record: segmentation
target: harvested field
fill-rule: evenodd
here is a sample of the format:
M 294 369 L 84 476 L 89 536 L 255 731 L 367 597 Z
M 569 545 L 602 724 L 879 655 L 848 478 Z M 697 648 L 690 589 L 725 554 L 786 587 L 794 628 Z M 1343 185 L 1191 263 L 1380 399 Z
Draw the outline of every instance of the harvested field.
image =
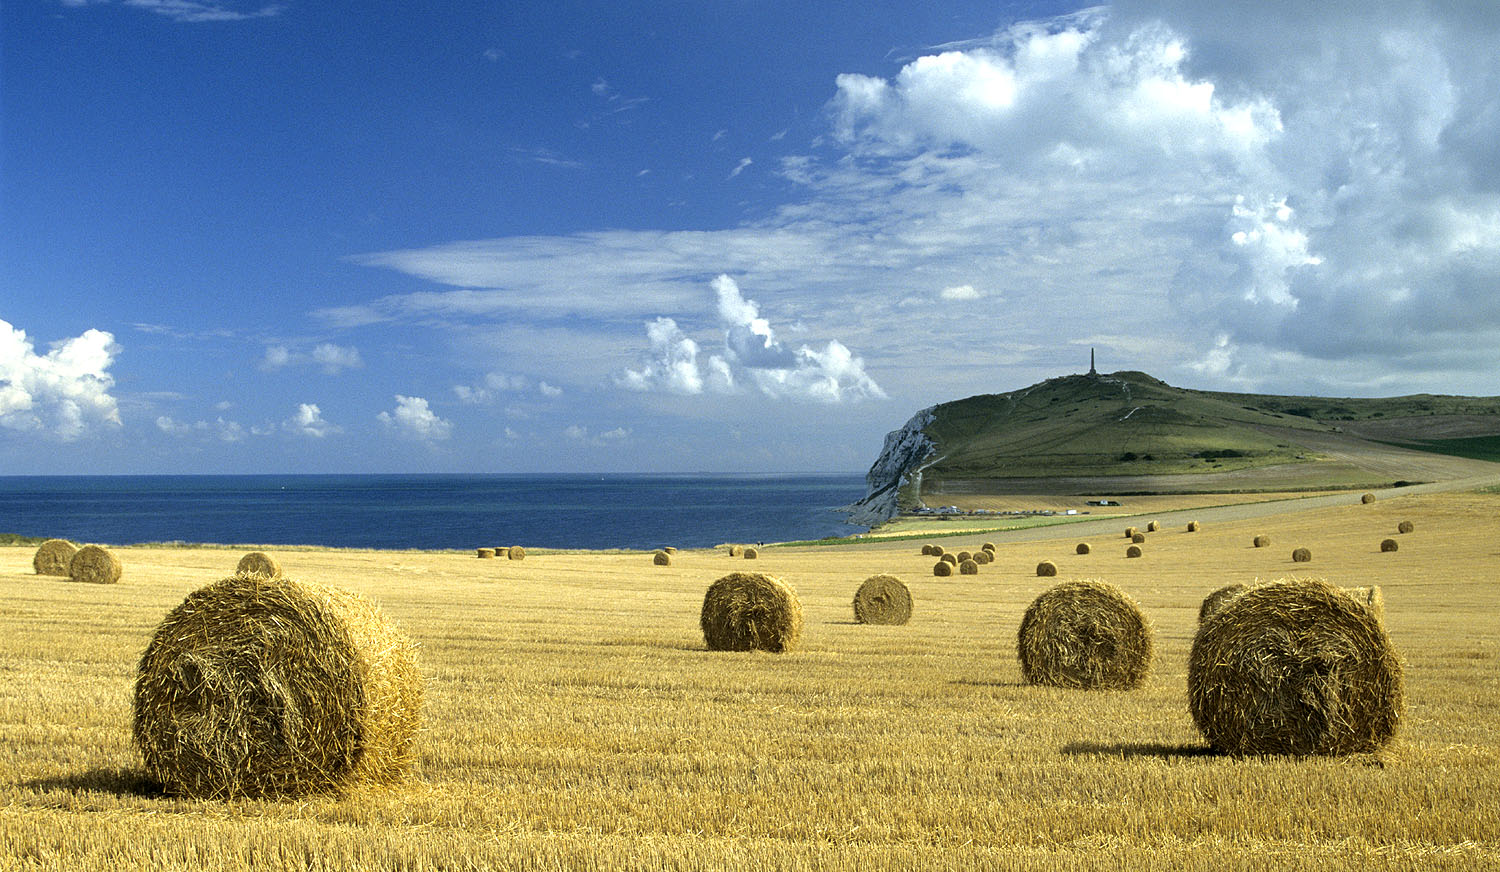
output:
M 536 553 L 497 572 L 472 552 L 297 551 L 298 576 L 368 594 L 417 643 L 428 682 L 418 764 L 410 784 L 296 801 L 199 802 L 163 797 L 146 782 L 130 734 L 135 667 L 161 617 L 241 554 L 212 548 L 113 548 L 129 569 L 128 585 L 38 584 L 29 547 L 0 547 L 0 869 L 710 868 L 901 869 L 1467 869 L 1500 867 L 1500 735 L 1493 713 L 1500 708 L 1500 552 L 1493 532 L 1500 494 L 1383 494 L 1373 505 L 1346 502 L 1239 520 L 1217 516 L 1192 536 L 1174 519 L 1152 538 L 1150 560 L 1072 554 L 1080 537 L 1118 538 L 1122 523 L 1031 531 L 1028 539 L 994 536 L 997 559 L 972 581 L 934 579 L 915 541 L 762 549 L 759 564 L 796 587 L 804 610 L 801 644 L 791 653 L 707 652 L 698 623 L 705 587 L 735 564 L 709 550 L 685 550 L 672 566 L 652 567 L 648 553 Z M 1187 706 L 1187 660 L 1202 599 L 1222 585 L 1285 577 L 1294 543 L 1314 550 L 1316 574 L 1341 587 L 1380 585 L 1388 634 L 1405 667 L 1406 709 L 1393 742 L 1378 754 L 1339 759 L 1239 758 L 1210 753 Z M 1142 685 L 1127 694 L 1025 686 L 1015 654 L 1015 633 L 1028 603 L 1059 580 L 1099 576 L 1131 594 L 1155 626 L 1156 661 Z M 850 620 L 850 591 L 877 572 L 905 578 L 920 606 L 906 626 L 867 626 Z M 1393 554 L 1371 547 L 1405 518 L 1420 529 Z M 1058 564 L 1058 578 L 1034 577 L 1039 551 Z M 1250 549 L 1255 534 L 1270 534 L 1278 547 Z

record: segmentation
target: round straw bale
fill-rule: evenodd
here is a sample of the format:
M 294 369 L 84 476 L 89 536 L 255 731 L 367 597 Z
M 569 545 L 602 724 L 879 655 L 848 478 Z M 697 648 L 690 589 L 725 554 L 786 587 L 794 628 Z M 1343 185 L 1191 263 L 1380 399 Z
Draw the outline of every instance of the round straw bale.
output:
M 672 555 L 664 550 L 659 550 L 653 553 L 653 565 L 662 566 L 670 566 L 672 563 Z
M 912 611 L 912 599 L 908 587 L 899 579 L 892 575 L 878 574 L 866 579 L 856 592 L 853 602 L 854 619 L 862 624 L 904 625 L 909 621 Z
M 1127 547 L 1126 556 L 1128 558 L 1138 558 L 1142 556 L 1143 552 L 1139 545 L 1133 545 Z
M 1133 539 L 1139 532 L 1138 528 L 1132 526 L 1125 529 L 1124 538 Z
M 510 549 L 509 547 L 495 547 L 495 555 L 497 559 L 509 559 Z
M 973 559 L 973 554 L 968 551 L 959 551 L 956 556 L 959 563 Z
M 996 547 L 995 543 L 991 542 L 986 542 L 981 545 L 981 550 L 988 551 L 992 553 L 996 551 Z
M 1376 618 L 1383 621 L 1384 615 L 1384 601 L 1382 589 L 1377 585 L 1363 587 L 1340 588 L 1341 592 L 1368 608 Z
M 1403 534 L 1414 532 L 1414 527 L 1413 523 L 1407 520 L 1403 520 L 1398 525 L 1398 533 Z
M 1376 501 L 1375 495 L 1371 493 L 1366 493 L 1361 496 L 1361 504 L 1369 504 Z
M 122 565 L 118 558 L 102 546 L 94 545 L 85 545 L 74 554 L 69 563 L 69 575 L 73 581 L 106 584 L 118 583 L 122 574 Z
M 982 566 L 990 563 L 994 560 L 993 553 L 982 548 L 973 554 L 973 561 Z
M 940 545 L 931 545 L 931 552 L 932 556 L 942 557 L 945 553 L 945 549 Z
M 1159 531 L 1160 527 L 1159 522 L 1152 520 L 1154 521 L 1149 522 L 1146 528 L 1147 532 L 1155 532 Z
M 732 558 L 741 557 L 743 554 L 743 546 L 739 545 L 729 545 L 728 550 L 729 556 Z
M 1055 577 L 1057 574 L 1057 567 L 1054 562 L 1047 560 L 1043 560 L 1037 564 L 1036 573 L 1037 577 Z
M 1380 552 L 1394 552 L 1399 550 L 1399 543 L 1394 538 L 1386 538 L 1381 541 L 1380 546 Z
M 746 547 L 743 552 L 744 559 L 752 560 L 758 558 L 758 552 L 756 548 L 752 547 Z
M 956 566 L 958 562 L 956 555 L 952 553 L 944 553 L 939 558 L 941 562 L 949 563 L 949 565 Z
M 283 578 L 239 574 L 193 592 L 160 623 L 139 664 L 134 697 L 134 739 L 143 756 L 148 775 L 176 795 L 207 798 L 295 796 L 367 782 L 386 783 L 402 779 L 416 757 L 412 742 L 419 726 L 423 679 L 416 665 L 415 647 L 369 600 L 344 590 Z
M 954 565 L 946 561 L 940 560 L 934 565 L 933 573 L 935 577 L 950 577 L 953 573 Z
M 1194 520 L 1188 523 L 1186 529 L 1187 532 L 1197 532 L 1202 528 L 1198 521 Z
M 1293 550 L 1292 555 L 1293 562 L 1310 562 L 1312 558 L 1310 550 L 1304 547 L 1300 547 Z
M 921 548 L 921 555 L 926 556 L 931 556 L 933 553 L 933 546 L 929 543 L 927 544 L 923 544 Z
M 1222 609 L 1230 600 L 1250 589 L 1248 585 L 1241 583 L 1233 583 L 1216 590 L 1205 597 L 1201 605 L 1198 619 L 1200 624 L 1209 616 Z
M 796 592 L 781 579 L 758 573 L 735 572 L 718 579 L 709 587 L 704 599 L 699 623 L 709 650 L 763 650 L 779 653 L 793 649 L 799 640 L 802 628 L 802 608 Z
M 1089 554 L 1091 551 L 1091 546 L 1086 542 L 1079 542 L 1074 550 L 1078 554 Z
M 526 557 L 526 553 L 524 547 L 520 546 L 509 546 L 507 556 L 511 560 L 524 560 Z
M 1270 536 L 1262 534 L 1254 537 L 1253 542 L 1253 547 L 1258 548 L 1268 547 L 1271 543 Z
M 664 546 L 661 550 L 670 555 L 675 555 L 678 551 L 677 547 L 671 546 Z
M 78 550 L 77 545 L 67 540 L 57 539 L 50 539 L 43 542 L 34 555 L 33 566 L 36 574 L 65 577 L 69 576 L 69 563 Z
M 1142 544 L 1146 542 L 1146 537 L 1143 533 L 1137 532 L 1131 539 L 1132 542 L 1138 544 Z
M 283 572 L 279 562 L 270 554 L 260 551 L 254 551 L 245 554 L 239 561 L 236 568 L 236 574 L 254 574 L 274 577 L 281 576 Z M 485 557 L 481 552 L 480 557 Z
M 496 550 L 492 548 L 481 547 L 476 549 L 476 556 L 480 559 L 494 559 L 496 555 Z
M 1023 674 L 1029 683 L 1064 687 L 1125 689 L 1137 686 L 1150 669 L 1154 648 L 1152 628 L 1134 600 L 1109 583 L 1095 580 L 1082 580 L 1060 583 L 1037 597 L 1025 611 L 1018 634 L 1018 654 Z
M 1199 626 L 1190 654 L 1188 684 L 1190 709 L 1197 727 L 1214 748 L 1236 754 L 1342 755 L 1379 750 L 1394 734 L 1405 706 L 1401 665 L 1382 626 L 1371 610 L 1320 579 L 1287 579 L 1255 587 L 1234 598 Z
M 974 559 L 970 559 L 959 562 L 959 569 L 961 575 L 977 575 L 979 571 L 979 565 Z

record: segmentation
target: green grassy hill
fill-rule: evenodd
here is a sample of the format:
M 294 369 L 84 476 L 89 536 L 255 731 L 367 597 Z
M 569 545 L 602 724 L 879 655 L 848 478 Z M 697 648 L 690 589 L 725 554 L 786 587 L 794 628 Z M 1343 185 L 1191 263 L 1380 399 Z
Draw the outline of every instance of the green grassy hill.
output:
M 1471 432 L 1500 433 L 1500 397 L 1412 396 L 1392 398 L 1323 398 L 1198 391 L 1174 387 L 1141 372 L 1128 371 L 1104 375 L 1068 375 L 1009 393 L 976 396 L 935 406 L 925 432 L 936 446 L 923 465 L 924 490 L 950 480 L 1037 478 L 1068 476 L 1180 476 L 1326 461 L 1329 439 L 1356 441 L 1360 425 L 1378 421 L 1385 432 L 1405 435 L 1378 441 L 1440 451 L 1449 440 L 1422 439 L 1424 421 L 1465 415 Z

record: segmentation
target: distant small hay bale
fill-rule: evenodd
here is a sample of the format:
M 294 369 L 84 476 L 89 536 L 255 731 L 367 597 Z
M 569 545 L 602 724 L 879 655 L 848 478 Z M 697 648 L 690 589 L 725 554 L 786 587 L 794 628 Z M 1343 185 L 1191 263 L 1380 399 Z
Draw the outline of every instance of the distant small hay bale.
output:
M 486 548 L 482 547 L 476 549 L 476 556 L 480 559 L 494 559 L 496 556 L 496 549 L 492 548 Z
M 1159 522 L 1152 520 L 1154 521 L 1149 522 L 1146 528 L 1147 532 L 1155 532 L 1159 531 L 1160 527 Z
M 420 723 L 423 682 L 412 643 L 371 601 L 349 591 L 283 578 L 239 574 L 193 592 L 160 623 L 140 662 L 135 686 L 133 734 L 149 775 L 173 794 L 201 798 L 296 796 L 364 783 L 391 783 L 404 777 L 416 758 L 414 739 Z
M 284 573 L 278 561 L 271 555 L 262 551 L 253 551 L 245 554 L 239 561 L 236 567 L 236 574 L 252 574 L 270 577 L 279 577 Z
M 959 551 L 956 556 L 959 563 L 973 559 L 973 554 L 968 551 Z
M 1128 689 L 1139 685 L 1149 671 L 1154 654 L 1153 630 L 1134 600 L 1109 583 L 1095 580 L 1062 582 L 1037 597 L 1025 611 L 1018 633 L 1018 654 L 1023 674 L 1030 684 L 1093 689 Z
M 956 566 L 958 562 L 956 554 L 951 553 L 945 553 L 939 556 L 940 562 L 948 563 L 949 565 Z
M 510 547 L 495 547 L 495 555 L 497 559 L 509 559 Z
M 1080 554 L 1089 554 L 1091 551 L 1091 547 L 1089 543 L 1085 542 L 1079 542 L 1075 549 L 1075 553 Z
M 526 557 L 526 552 L 523 546 L 509 546 L 507 557 L 511 560 L 524 560 Z
M 1133 540 L 1135 536 L 1139 534 L 1138 528 L 1132 526 L 1125 529 L 1124 538 L 1131 539 Z
M 1142 544 L 1146 542 L 1146 536 L 1142 533 L 1138 532 L 1130 538 L 1132 542 L 1138 544 Z
M 1375 495 L 1371 493 L 1366 493 L 1361 496 L 1361 504 L 1369 504 L 1376 501 Z
M 1398 525 L 1398 533 L 1403 534 L 1414 532 L 1414 526 L 1412 522 L 1403 519 Z
M 991 542 L 986 542 L 981 545 L 981 550 L 992 552 L 996 551 L 996 547 L 995 543 Z
M 1201 528 L 1201 524 L 1195 520 L 1188 523 L 1186 529 L 1187 532 L 1198 532 Z
M 982 566 L 993 562 L 994 558 L 993 553 L 982 548 L 978 551 L 974 552 L 973 561 Z
M 921 548 L 921 555 L 925 556 L 929 556 L 933 555 L 933 547 L 930 543 L 928 544 L 923 544 Z
M 1380 552 L 1394 552 L 1399 550 L 1399 543 L 1394 538 L 1386 538 L 1381 541 L 1380 546 Z
M 1312 558 L 1310 550 L 1304 547 L 1300 547 L 1293 550 L 1292 555 L 1293 562 L 1310 562 Z
M 1128 558 L 1138 558 L 1143 555 L 1143 551 L 1139 545 L 1133 545 L 1127 547 L 1126 556 Z
M 742 545 L 731 545 L 729 548 L 729 556 L 732 558 L 742 557 L 744 549 Z
M 653 553 L 653 565 L 662 566 L 670 566 L 673 560 L 672 555 L 665 550 L 659 550 Z
M 1254 537 L 1253 542 L 1253 547 L 1260 548 L 1269 547 L 1271 543 L 1270 536 L 1262 534 Z
M 942 557 L 945 553 L 945 549 L 940 545 L 931 545 L 931 552 L 932 556 Z
M 1037 564 L 1036 573 L 1037 577 L 1055 577 L 1058 571 L 1056 564 L 1049 560 L 1043 560 Z
M 743 552 L 744 559 L 751 560 L 758 558 L 758 552 L 756 548 L 750 547 L 746 547 Z
M 963 575 L 977 575 L 979 571 L 979 565 L 974 559 L 970 559 L 959 562 L 959 572 Z
M 952 575 L 954 570 L 954 565 L 946 561 L 940 560 L 934 565 L 933 574 L 937 577 L 948 577 Z
M 105 548 L 97 545 L 85 545 L 74 554 L 69 563 L 69 575 L 72 580 L 87 583 L 109 584 L 118 583 L 122 575 L 122 565 L 118 558 Z
M 1382 589 L 1377 585 L 1370 586 L 1339 588 L 1342 593 L 1369 609 L 1376 618 L 1383 621 L 1384 615 L 1384 601 Z
M 677 554 L 678 550 L 675 546 L 664 546 L 661 550 L 669 555 L 673 555 Z
M 1377 751 L 1393 737 L 1405 706 L 1401 664 L 1378 618 L 1367 607 L 1320 579 L 1288 579 L 1254 587 L 1233 599 L 1199 626 L 1190 654 L 1188 683 L 1190 711 L 1201 733 L 1215 749 L 1235 754 L 1342 755 Z
M 887 625 L 905 625 L 912 615 L 912 599 L 909 589 L 900 579 L 890 575 L 878 574 L 866 579 L 856 592 L 853 602 L 854 619 L 861 623 Z
M 1201 605 L 1198 619 L 1200 624 L 1213 614 L 1220 610 L 1232 599 L 1250 589 L 1248 585 L 1241 583 L 1233 583 L 1216 590 L 1205 597 Z
M 78 550 L 78 546 L 70 541 L 59 539 L 50 539 L 43 542 L 34 555 L 33 566 L 36 574 L 65 577 L 69 576 L 69 563 Z
M 802 607 L 796 592 L 781 579 L 758 573 L 734 572 L 715 581 L 706 592 L 700 618 L 700 624 L 708 649 L 718 651 L 762 650 L 777 653 L 793 650 L 800 638 L 802 627 Z

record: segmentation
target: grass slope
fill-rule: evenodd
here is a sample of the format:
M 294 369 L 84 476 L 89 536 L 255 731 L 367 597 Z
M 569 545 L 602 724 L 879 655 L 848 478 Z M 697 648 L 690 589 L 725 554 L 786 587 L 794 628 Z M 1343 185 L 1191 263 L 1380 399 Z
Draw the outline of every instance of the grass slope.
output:
M 939 405 L 927 433 L 938 444 L 937 460 L 924 471 L 925 486 L 952 479 L 1015 478 L 1120 475 L 1180 475 L 1321 462 L 1323 455 L 1298 441 L 1298 433 L 1327 434 L 1340 430 L 1338 422 L 1444 414 L 1493 416 L 1500 432 L 1500 397 L 1480 398 L 1425 395 L 1380 399 L 1298 397 L 1199 391 L 1174 387 L 1139 371 L 1100 376 L 1064 376 L 1012 393 L 977 396 Z

